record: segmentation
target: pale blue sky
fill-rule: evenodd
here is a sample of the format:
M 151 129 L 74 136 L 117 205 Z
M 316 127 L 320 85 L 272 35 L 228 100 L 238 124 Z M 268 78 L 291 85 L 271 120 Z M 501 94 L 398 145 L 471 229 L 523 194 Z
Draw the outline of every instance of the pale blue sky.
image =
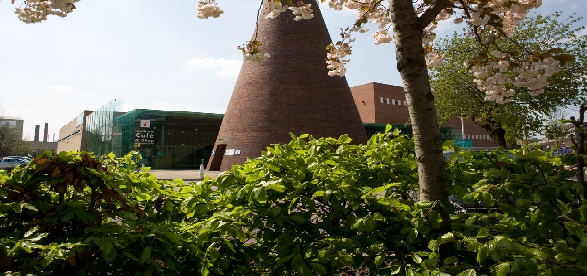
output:
M 218 19 L 200 20 L 195 18 L 197 0 L 154 1 L 150 0 L 82 0 L 77 5 L 77 9 L 66 18 L 52 17 L 40 24 L 23 24 L 13 13 L 18 4 L 13 5 L 7 0 L 0 1 L 0 101 L 5 115 L 24 117 L 24 134 L 32 138 L 35 125 L 49 123 L 50 141 L 53 134 L 58 137 L 59 129 L 73 119 L 86 108 L 92 110 L 115 98 L 123 99 L 125 112 L 137 108 L 224 113 L 234 86 L 242 60 L 240 52 L 235 48 L 251 38 L 259 0 L 216 0 L 226 13 Z M 372 82 L 402 85 L 396 68 L 393 44 L 373 45 L 372 33 L 358 35 L 348 67 L 347 80 L 351 86 Z M 565 16 L 575 12 L 583 16 L 587 14 L 587 0 L 544 0 L 544 5 L 536 12 L 543 13 L 563 11 Z M 326 23 L 334 40 L 338 39 L 339 30 L 353 23 L 357 14 L 347 11 L 334 11 L 321 4 Z M 461 28 L 448 23 L 438 29 L 441 37 Z

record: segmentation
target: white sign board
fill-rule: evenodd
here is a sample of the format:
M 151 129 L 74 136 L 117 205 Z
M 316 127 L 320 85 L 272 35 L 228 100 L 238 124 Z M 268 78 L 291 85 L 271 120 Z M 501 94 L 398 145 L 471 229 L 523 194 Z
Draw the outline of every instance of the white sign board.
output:
M 140 120 L 140 127 L 143 128 L 150 128 L 151 126 L 151 120 Z

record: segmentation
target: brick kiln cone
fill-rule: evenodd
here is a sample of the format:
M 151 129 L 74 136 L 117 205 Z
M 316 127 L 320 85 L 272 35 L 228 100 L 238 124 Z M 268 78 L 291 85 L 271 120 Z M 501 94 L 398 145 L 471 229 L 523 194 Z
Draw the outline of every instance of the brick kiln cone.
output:
M 257 40 L 263 42 L 262 51 L 271 54 L 270 58 L 262 63 L 245 61 L 242 67 L 219 132 L 215 145 L 215 152 L 208 165 L 208 170 L 229 170 L 233 164 L 243 164 L 247 157 L 254 158 L 260 156 L 262 151 L 272 144 L 287 143 L 291 140 L 290 131 L 296 135 L 310 134 L 316 137 L 338 137 L 343 134 L 347 134 L 352 138 L 354 143 L 366 143 L 366 134 L 345 77 L 329 77 L 325 61 L 327 52 L 326 47 L 332 42 L 317 3 L 313 0 L 303 0 L 312 4 L 314 19 L 294 21 L 292 12 L 288 11 L 273 19 L 266 19 L 261 15 L 258 23 Z

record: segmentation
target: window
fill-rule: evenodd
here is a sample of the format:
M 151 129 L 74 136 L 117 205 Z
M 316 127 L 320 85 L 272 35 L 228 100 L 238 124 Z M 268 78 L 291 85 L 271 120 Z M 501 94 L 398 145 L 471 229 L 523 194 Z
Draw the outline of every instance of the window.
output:
M 384 98 L 382 97 L 380 97 L 380 102 L 383 103 L 384 103 Z
M 386 98 L 387 105 L 388 104 L 390 104 L 390 102 L 389 98 Z
M 395 105 L 396 104 L 395 99 L 392 99 L 392 105 Z
M 403 103 L 404 106 L 407 106 L 407 101 L 404 100 Z

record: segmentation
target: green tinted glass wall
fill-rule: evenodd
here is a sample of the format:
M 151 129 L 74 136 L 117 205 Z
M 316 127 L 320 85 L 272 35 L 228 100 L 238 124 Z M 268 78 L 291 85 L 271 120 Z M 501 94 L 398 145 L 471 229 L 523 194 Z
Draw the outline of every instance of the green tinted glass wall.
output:
M 86 136 L 86 151 L 93 152 L 98 155 L 106 154 L 114 151 L 117 143 L 117 134 L 113 130 L 113 120 L 122 114 L 122 101 L 119 99 L 114 99 L 96 110 L 86 117 L 86 126 L 85 130 Z
M 176 111 L 167 111 L 136 109 L 116 119 L 114 127 L 115 131 L 120 133 L 120 149 L 114 153 L 118 155 L 125 154 L 133 150 L 141 153 L 145 165 L 157 169 L 198 169 L 203 160 L 206 165 L 209 159 L 224 115 L 217 114 Z
M 442 141 L 460 139 L 461 135 L 459 131 L 461 129 L 454 129 L 446 127 L 441 127 L 440 129 L 441 133 Z M 369 138 L 375 134 L 384 132 L 387 124 L 378 124 L 364 123 L 363 125 L 366 131 L 367 137 Z M 392 129 L 396 129 L 396 128 L 400 130 L 402 134 L 407 135 L 411 137 L 413 134 L 412 125 L 392 125 Z

